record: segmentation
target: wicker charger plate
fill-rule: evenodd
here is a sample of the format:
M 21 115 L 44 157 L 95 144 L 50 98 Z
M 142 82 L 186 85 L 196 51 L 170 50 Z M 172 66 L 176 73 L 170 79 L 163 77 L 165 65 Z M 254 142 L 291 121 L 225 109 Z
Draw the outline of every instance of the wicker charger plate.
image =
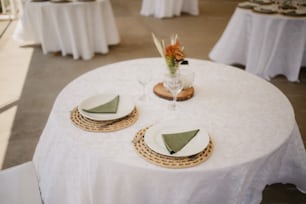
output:
M 268 8 L 256 7 L 254 7 L 253 10 L 253 12 L 263 14 L 276 14 L 279 12 L 277 10 L 273 10 Z
M 162 167 L 177 169 L 182 168 L 192 167 L 197 165 L 205 161 L 209 158 L 212 153 L 214 146 L 211 137 L 208 146 L 201 152 L 197 154 L 187 157 L 172 157 L 164 155 L 157 153 L 152 150 L 146 145 L 144 141 L 144 137 L 145 133 L 148 128 L 144 128 L 144 129 L 139 130 L 136 134 L 133 140 L 134 146 L 137 153 L 144 159 L 149 162 Z
M 169 100 L 173 100 L 173 96 L 171 94 L 163 85 L 164 84 L 160 82 L 154 86 L 153 91 L 156 95 L 162 98 Z M 177 97 L 177 101 L 182 101 L 190 99 L 194 94 L 194 89 L 193 87 L 189 87 L 191 88 L 184 89 L 179 93 Z
M 306 15 L 306 13 L 298 13 L 294 10 L 290 11 L 282 11 L 281 14 L 286 16 L 295 17 L 305 17 Z
M 130 114 L 122 118 L 117 119 L 113 120 L 103 121 L 98 121 L 90 119 L 85 117 L 80 114 L 77 107 L 76 107 L 71 111 L 70 118 L 73 124 L 82 129 L 87 131 L 94 132 L 110 132 L 120 130 L 130 126 L 136 122 L 138 118 L 138 112 L 136 106 Z

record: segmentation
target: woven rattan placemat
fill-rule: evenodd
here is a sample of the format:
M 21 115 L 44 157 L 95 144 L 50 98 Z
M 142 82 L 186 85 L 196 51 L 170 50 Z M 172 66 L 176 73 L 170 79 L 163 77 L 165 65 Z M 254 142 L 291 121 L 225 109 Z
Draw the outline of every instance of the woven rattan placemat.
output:
M 103 121 L 98 121 L 92 120 L 81 115 L 79 112 L 77 107 L 76 107 L 71 111 L 70 118 L 73 124 L 82 129 L 87 131 L 94 132 L 110 132 L 120 130 L 130 126 L 136 122 L 138 118 L 138 112 L 136 106 L 134 109 L 130 114 L 122 118 L 113 120 Z
M 209 145 L 201 152 L 195 155 L 194 155 L 187 157 L 172 157 L 164 155 L 157 153 L 152 150 L 146 145 L 144 141 L 144 137 L 145 133 L 148 128 L 144 128 L 144 129 L 139 130 L 136 134 L 133 140 L 134 146 L 136 150 L 137 153 L 144 159 L 149 162 L 162 167 L 178 169 L 179 168 L 185 168 L 195 166 L 205 161 L 209 158 L 212 153 L 214 146 L 212 141 L 210 137 Z

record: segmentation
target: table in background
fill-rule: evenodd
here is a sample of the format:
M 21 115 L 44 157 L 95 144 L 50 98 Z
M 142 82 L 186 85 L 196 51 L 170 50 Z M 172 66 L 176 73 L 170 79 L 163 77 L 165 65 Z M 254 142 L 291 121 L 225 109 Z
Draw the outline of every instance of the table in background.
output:
M 236 9 L 220 39 L 210 53 L 209 56 L 212 60 L 228 64 L 238 63 L 246 66 L 246 71 L 253 73 L 268 80 L 277 75 L 285 75 L 289 81 L 298 81 L 299 74 L 301 66 L 306 66 L 306 17 L 289 17 L 277 14 L 260 14 L 249 10 L 237 8 Z
M 285 95 L 270 83 L 245 71 L 228 66 L 201 60 L 189 59 L 189 68 L 195 72 L 195 94 L 193 98 L 178 103 L 178 112 L 168 110 L 169 101 L 160 98 L 150 92 L 146 101 L 137 101 L 142 92 L 142 87 L 137 81 L 138 73 L 152 71 L 153 79 L 149 86 L 149 90 L 162 79 L 166 70 L 164 62 L 161 58 L 150 58 L 125 61 L 108 65 L 89 72 L 74 80 L 63 89 L 56 100 L 46 126 L 41 136 L 33 159 L 38 174 L 41 192 L 45 204 L 122 203 L 145 204 L 166 204 L 170 203 L 183 204 L 190 203 L 229 204 L 260 204 L 262 192 L 266 185 L 279 182 L 296 184 L 298 188 L 306 192 L 306 158 L 305 151 L 295 119 L 293 108 Z M 144 160 L 136 153 L 132 140 L 137 131 L 162 120 L 181 117 L 187 120 L 203 123 L 214 141 L 215 147 L 211 157 L 203 163 L 192 168 L 170 169 L 157 166 Z M 134 95 L 140 118 L 135 124 L 123 130 L 107 133 L 97 133 L 87 132 L 74 126 L 70 120 L 70 111 L 87 97 L 108 92 Z
M 176 16 L 180 16 L 182 12 L 187 13 L 193 15 L 199 15 L 198 0 L 142 0 L 141 15 L 146 16 L 151 16 L 151 15 L 157 18 L 164 18 Z
M 82 58 L 85 59 L 89 59 L 93 57 L 95 53 L 106 53 L 109 51 L 108 46 L 120 43 L 120 40 L 111 5 L 110 0 L 102 0 L 104 1 L 58 3 L 48 2 L 27 2 L 25 6 L 23 15 L 18 23 L 13 36 L 17 41 L 32 41 L 30 42 L 41 44 L 43 52 L 44 53 L 61 51 L 62 55 L 72 54 L 74 59 Z

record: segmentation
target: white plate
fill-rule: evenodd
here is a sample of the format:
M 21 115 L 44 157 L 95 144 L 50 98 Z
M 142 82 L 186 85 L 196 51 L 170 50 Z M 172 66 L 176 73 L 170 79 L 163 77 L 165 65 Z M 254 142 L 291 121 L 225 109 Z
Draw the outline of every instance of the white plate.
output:
M 188 120 L 173 120 L 165 122 L 153 126 L 146 131 L 144 138 L 145 143 L 154 151 L 163 155 L 177 157 L 181 157 L 194 155 L 200 152 L 206 148 L 209 143 L 209 136 L 207 132 L 204 127 L 200 124 L 192 123 Z M 161 134 L 181 132 L 193 130 L 195 129 L 200 129 L 197 135 L 179 151 L 173 154 L 170 154 L 165 145 Z
M 79 111 L 81 115 L 90 119 L 100 121 L 118 119 L 123 117 L 126 116 L 132 112 L 135 106 L 135 104 L 131 96 L 125 95 L 120 95 L 120 99 L 119 101 L 117 113 L 89 113 L 82 110 L 83 109 L 89 109 L 100 105 L 108 102 L 115 98 L 118 95 L 114 94 L 100 94 L 102 95 L 97 95 L 89 98 L 81 102 L 78 107 L 78 111 Z

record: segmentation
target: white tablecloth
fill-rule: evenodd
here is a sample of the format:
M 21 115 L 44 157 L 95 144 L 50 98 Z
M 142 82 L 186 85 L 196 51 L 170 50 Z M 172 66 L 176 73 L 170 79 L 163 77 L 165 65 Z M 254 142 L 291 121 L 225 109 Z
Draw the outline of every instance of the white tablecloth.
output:
M 166 70 L 163 59 L 158 58 L 126 61 L 108 65 L 84 74 L 65 87 L 57 98 L 34 155 L 34 162 L 38 175 L 44 204 L 96 204 L 101 203 L 166 204 L 170 203 L 181 204 L 191 203 L 224 204 L 256 204 L 260 203 L 265 185 L 279 182 L 296 184 L 298 188 L 306 192 L 306 155 L 292 107 L 285 95 L 268 82 L 241 70 L 232 67 L 201 60 L 189 60 L 191 69 L 196 73 L 195 94 L 192 99 L 179 103 L 177 112 L 168 111 L 169 101 L 159 98 L 150 91 L 146 101 L 136 100 L 142 93 L 142 88 L 137 82 L 138 73 L 152 69 L 153 79 L 149 86 L 150 90 L 162 77 Z M 210 158 L 198 166 L 182 169 L 170 169 L 156 166 L 142 159 L 136 152 L 131 141 L 138 130 L 160 121 L 178 117 L 203 123 L 215 143 L 215 148 Z M 70 120 L 70 111 L 86 98 L 104 92 L 134 95 L 139 112 L 139 119 L 133 126 L 119 131 L 107 133 L 93 133 L 84 131 L 74 126 Z
M 95 52 L 98 53 L 108 53 L 108 45 L 118 44 L 120 40 L 111 5 L 110 0 L 102 0 L 104 1 L 88 2 L 54 3 L 50 2 L 27 2 L 25 6 L 24 12 L 19 22 L 13 35 L 14 38 L 19 41 L 30 41 L 36 43 L 41 44 L 42 49 L 45 54 L 49 52 L 61 51 L 63 55 L 72 54 L 74 59 L 82 58 L 85 59 L 89 59 L 93 57 Z
M 146 16 L 151 16 L 151 15 L 157 18 L 164 18 L 176 16 L 180 16 L 182 12 L 184 12 L 193 15 L 199 15 L 198 0 L 142 0 L 141 15 Z
M 301 66 L 306 66 L 306 17 L 288 17 L 281 15 L 270 15 L 255 13 L 249 10 L 237 8 L 229 22 L 223 34 L 208 56 L 215 61 L 227 64 L 239 63 L 246 66 L 246 71 L 253 73 L 268 80 L 277 75 L 285 75 L 289 81 L 298 81 L 299 73 Z

